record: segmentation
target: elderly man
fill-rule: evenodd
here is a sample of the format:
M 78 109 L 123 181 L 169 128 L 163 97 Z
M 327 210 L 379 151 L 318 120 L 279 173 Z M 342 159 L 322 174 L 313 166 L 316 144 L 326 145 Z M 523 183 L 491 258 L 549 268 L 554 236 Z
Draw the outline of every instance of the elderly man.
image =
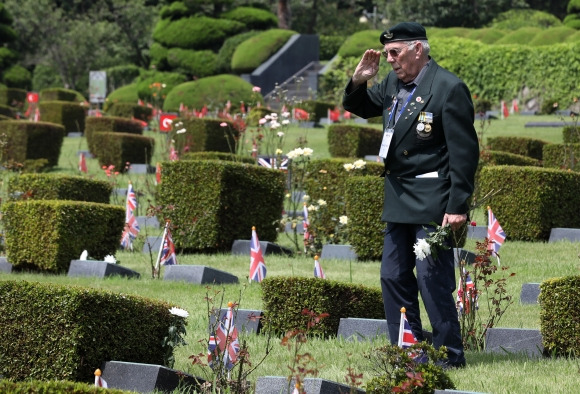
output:
M 429 55 L 430 49 L 425 29 L 419 23 L 403 22 L 382 33 L 379 40 L 384 46 L 384 51 L 366 50 L 345 90 L 343 105 L 345 109 L 363 118 L 382 116 L 384 133 L 381 146 L 376 148 L 385 163 L 384 204 L 382 220 L 387 222 L 381 269 L 381 284 L 386 316 L 391 342 L 396 344 L 399 333 L 400 308 L 405 307 L 408 320 L 414 334 L 419 341 L 423 340 L 418 295 L 420 291 L 433 331 L 433 343 L 436 348 L 445 345 L 448 350 L 447 366 L 458 367 L 466 365 L 454 296 L 455 282 L 454 258 L 452 249 L 439 250 L 435 259 L 432 254 L 422 261 L 414 254 L 414 245 L 420 239 L 428 238 L 430 233 L 436 230 L 435 224 L 457 229 L 466 222 L 469 207 L 468 200 L 474 190 L 474 178 L 479 156 L 478 140 L 474 127 L 474 111 L 470 93 L 466 85 L 455 75 L 439 66 Z M 392 67 L 392 71 L 378 84 L 368 88 L 367 82 L 378 73 L 381 55 Z M 451 246 L 449 236 L 445 244 Z

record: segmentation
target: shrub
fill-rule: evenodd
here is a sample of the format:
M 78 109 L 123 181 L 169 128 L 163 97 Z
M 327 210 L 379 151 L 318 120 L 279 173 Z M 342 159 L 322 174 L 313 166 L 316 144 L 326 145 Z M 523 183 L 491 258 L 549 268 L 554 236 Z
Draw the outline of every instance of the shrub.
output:
M 19 65 L 14 65 L 5 70 L 2 74 L 2 80 L 5 85 L 12 88 L 22 89 L 29 90 L 32 84 L 32 76 L 30 72 L 25 68 Z
M 562 22 L 555 16 L 547 12 L 530 9 L 513 9 L 508 11 L 501 13 L 494 18 L 491 24 L 491 26 L 497 29 L 511 30 L 515 30 L 526 27 L 535 27 L 543 29 L 551 27 L 561 26 Z
M 101 166 L 114 166 L 115 170 L 123 173 L 127 171 L 130 164 L 150 164 L 155 145 L 155 138 L 130 133 L 118 132 L 95 132 L 93 135 L 93 148 Z
M 537 159 L 538 160 L 542 160 L 542 153 L 543 147 L 549 143 L 549 142 L 537 139 L 525 137 L 495 137 L 487 139 L 487 144 L 492 151 L 502 151 L 512 153 Z
M 0 282 L 0 307 L 2 311 L 0 322 L 3 328 L 0 333 L 0 351 L 1 373 L 5 379 L 0 384 L 6 384 L 8 379 L 18 381 L 34 379 L 54 382 L 45 384 L 54 388 L 59 383 L 54 380 L 67 380 L 87 383 L 94 382 L 94 369 L 109 360 L 156 364 L 162 364 L 163 356 L 162 339 L 166 336 L 171 323 L 170 304 L 137 296 L 86 288 L 12 280 Z M 42 392 L 37 388 L 33 391 L 28 390 L 19 392 Z M 65 392 L 54 389 L 48 393 Z M 98 391 L 93 387 L 93 393 Z
M 148 122 L 152 118 L 153 108 L 142 105 L 138 105 L 137 103 L 122 102 L 118 102 L 109 106 L 107 111 L 109 115 L 131 119 L 138 119 L 142 121 Z
M 23 108 L 26 100 L 27 91 L 23 89 L 15 88 L 4 88 L 0 90 L 0 104 L 9 106 L 17 109 L 18 110 Z
M 32 269 L 36 271 L 55 273 L 62 273 L 68 270 L 71 260 L 78 258 L 83 250 L 88 250 L 96 259 L 102 259 L 107 255 L 114 255 L 118 247 L 125 221 L 125 211 L 123 207 L 90 202 L 47 200 L 32 200 L 28 201 L 7 202 L 3 206 L 3 221 L 5 232 L 6 256 L 15 269 Z
M 0 47 L 0 69 L 4 70 L 8 68 L 11 64 L 15 63 L 18 59 L 18 52 L 15 51 L 6 47 Z M 0 41 L 2 41 L 1 38 Z
M 369 127 L 349 124 L 333 124 L 328 129 L 328 139 L 329 151 L 332 157 L 356 157 L 361 158 L 367 155 L 375 155 L 378 153 L 377 148 L 381 143 L 383 135 L 381 130 Z
M 544 30 L 535 35 L 533 39 L 529 40 L 528 45 L 538 46 L 539 45 L 551 45 L 560 43 L 565 41 L 567 37 L 568 37 L 577 31 L 573 28 L 565 26 L 560 26 Z
M 67 101 L 81 103 L 85 101 L 84 97 L 78 92 L 70 89 L 58 88 L 47 88 L 39 91 L 39 101 Z
M 112 187 L 110 183 L 100 180 L 62 174 L 22 174 L 22 175 L 10 178 L 8 182 L 8 192 L 10 200 L 17 200 L 25 196 L 26 199 L 37 200 L 67 200 L 84 201 L 100 203 L 109 203 Z
M 180 127 L 186 130 L 185 132 L 178 134 L 172 131 L 170 138 L 175 141 L 175 147 L 179 154 L 190 152 L 210 151 L 219 152 L 234 152 L 235 142 L 238 138 L 238 132 L 232 127 L 225 128 L 221 126 L 223 119 L 201 118 L 192 117 L 174 120 L 174 124 L 181 124 Z
M 107 74 L 107 91 L 111 92 L 123 86 L 131 84 L 140 74 L 143 69 L 133 64 L 127 64 L 106 68 L 105 70 Z
M 63 125 L 66 133 L 73 132 L 84 132 L 85 128 L 85 108 L 79 103 L 67 101 L 39 101 L 38 106 L 42 121 Z
M 320 61 L 324 61 L 331 60 L 338 53 L 339 49 L 346 38 L 346 37 L 335 35 L 319 35 L 320 54 L 319 55 Z
M 191 13 L 187 6 L 181 1 L 176 1 L 169 4 L 163 6 L 160 12 L 160 17 L 163 19 L 169 19 L 173 20 L 178 19 L 185 17 L 190 16 Z
M 570 126 L 565 126 L 562 131 L 563 131 L 563 142 L 566 143 L 576 143 L 580 142 L 580 127 L 577 125 L 571 126 L 573 125 L 568 125 Z
M 239 155 L 231 153 L 208 151 L 203 151 L 199 152 L 190 152 L 186 153 L 181 156 L 181 160 L 217 160 L 230 161 L 251 164 L 255 164 L 256 160 L 252 157 Z
M 543 150 L 543 163 L 544 167 L 552 167 L 562 169 L 570 169 L 576 171 L 580 171 L 580 167 L 579 163 L 580 157 L 580 143 L 565 143 L 563 144 L 550 144 L 545 146 Z
M 549 355 L 571 356 L 576 357 L 580 352 L 580 322 L 578 318 L 580 315 L 580 302 L 578 290 L 580 287 L 580 276 L 571 276 L 546 280 L 540 284 L 540 294 L 538 300 L 540 304 L 540 328 L 545 353 Z
M 206 252 L 229 251 L 235 239 L 250 239 L 252 226 L 255 226 L 261 241 L 275 241 L 277 237 L 275 222 L 279 220 L 282 211 L 285 188 L 285 174 L 281 171 L 269 169 L 255 165 L 213 160 L 191 160 L 187 161 L 163 162 L 163 181 L 158 187 L 156 203 L 163 208 L 159 216 L 160 222 L 168 218 L 179 231 L 173 233 L 173 239 L 177 248 L 192 251 Z
M 480 29 L 476 29 L 471 32 L 466 37 L 473 40 L 477 40 L 483 43 L 488 44 L 492 44 L 501 38 L 507 33 L 499 29 L 493 28 L 482 28 Z
M 238 46 L 243 42 L 255 36 L 260 33 L 257 31 L 250 31 L 235 35 L 226 39 L 222 45 L 218 53 L 215 65 L 216 73 L 230 73 L 232 69 L 231 68 L 231 63 L 233 55 Z
M 540 161 L 531 157 L 513 153 L 500 151 L 485 150 L 481 155 L 481 160 L 483 164 L 496 165 L 505 165 L 528 166 L 541 166 Z
M 382 31 L 378 30 L 364 30 L 350 35 L 339 48 L 338 53 L 341 57 L 356 57 L 360 59 L 367 48 L 370 48 L 382 51 L 383 47 L 379 40 Z
M 336 103 L 317 100 L 305 100 L 300 104 L 301 108 L 307 111 L 310 115 L 309 120 L 313 121 L 317 123 L 323 118 L 328 116 L 328 110 L 332 110 L 336 107 Z
M 205 105 L 212 107 L 222 107 L 229 99 L 232 104 L 231 112 L 236 112 L 239 108 L 240 102 L 250 103 L 258 101 L 263 104 L 263 99 L 261 95 L 257 95 L 252 91 L 253 85 L 239 77 L 233 75 L 224 74 L 204 78 L 194 81 L 182 83 L 171 90 L 167 96 L 163 105 L 164 112 L 178 112 L 180 104 L 182 103 L 189 108 L 201 108 Z
M 215 74 L 215 66 L 217 59 L 217 55 L 210 50 L 192 50 L 177 48 L 168 49 L 167 58 L 169 66 L 176 72 L 198 78 L 209 76 Z
M 3 115 L 9 118 L 15 119 L 15 114 L 13 109 L 9 106 L 0 104 L 0 115 Z
M 265 30 L 277 27 L 278 23 L 277 17 L 271 12 L 263 9 L 241 6 L 221 14 L 221 18 L 232 20 L 242 23 L 246 26 L 246 29 Z
M 495 43 L 496 45 L 501 44 L 511 44 L 526 45 L 538 34 L 543 30 L 538 27 L 522 27 L 505 34 L 502 38 L 498 39 Z
M 346 283 L 316 278 L 286 277 L 267 277 L 261 282 L 264 317 L 264 329 L 273 331 L 278 334 L 299 328 L 307 326 L 308 316 L 301 314 L 304 309 L 319 314 L 328 312 L 329 316 L 310 329 L 309 334 L 327 337 L 333 337 L 337 335 L 340 318 L 355 318 L 384 319 L 384 309 L 380 289 L 366 287 L 362 285 Z
M 148 102 L 152 103 L 157 107 L 161 108 L 167 95 L 177 86 L 186 81 L 185 75 L 177 73 L 165 72 L 148 71 L 142 73 L 136 80 L 139 98 Z
M 155 67 L 156 70 L 161 71 L 165 71 L 169 70 L 169 66 L 168 62 L 167 55 L 169 49 L 159 43 L 155 42 L 150 46 L 149 52 L 151 59 L 151 65 Z
M 86 122 L 85 135 L 88 147 L 91 152 L 94 153 L 93 138 L 93 134 L 96 132 L 119 132 L 135 134 L 143 134 L 143 128 L 140 122 L 120 117 L 107 116 L 105 117 L 87 117 Z
M 7 394 L 28 393 L 53 393 L 86 394 L 116 394 L 131 393 L 127 391 L 109 388 L 97 388 L 91 383 L 83 383 L 64 381 L 51 381 L 33 380 L 22 382 L 15 382 L 7 380 L 0 380 L 0 392 Z
M 122 103 L 137 104 L 139 99 L 137 91 L 138 87 L 137 83 L 133 83 L 128 85 L 123 86 L 111 92 L 107 97 L 103 105 L 103 109 L 106 113 L 115 103 Z
M 294 31 L 279 29 L 271 29 L 260 33 L 255 36 L 248 39 L 241 43 L 235 51 L 232 57 L 232 61 L 231 65 L 232 71 L 238 74 L 251 72 L 267 60 L 283 46 L 293 35 L 298 34 Z

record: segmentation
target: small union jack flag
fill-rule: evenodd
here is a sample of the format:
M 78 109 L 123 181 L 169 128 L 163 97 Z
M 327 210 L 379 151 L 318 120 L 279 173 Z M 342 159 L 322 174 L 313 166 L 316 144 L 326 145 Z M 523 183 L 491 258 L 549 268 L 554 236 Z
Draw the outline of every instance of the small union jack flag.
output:
M 498 252 L 506 237 L 506 235 L 504 231 L 497 220 L 490 207 L 488 207 L 488 250 L 492 251 L 492 254 L 498 256 Z
M 457 294 L 457 305 L 459 313 L 470 313 L 470 305 L 475 304 L 475 308 L 478 309 L 478 297 L 475 285 L 470 276 L 469 273 L 465 274 L 465 287 L 463 284 L 462 276 L 460 276 Z
M 160 262 L 161 265 L 177 265 L 175 250 L 175 246 L 173 242 L 170 228 L 167 222 L 165 232 L 165 236 L 163 240 L 163 244 Z
M 288 168 L 288 158 L 284 156 L 280 158 L 280 160 L 279 161 L 276 157 L 262 156 L 258 156 L 258 165 L 268 168 L 275 169 L 280 169 L 284 170 Z
M 135 211 L 137 207 L 137 198 L 131 182 L 129 182 L 128 185 L 126 203 L 126 222 L 129 226 L 129 231 L 132 239 L 135 239 L 137 235 L 140 230 L 138 223 L 135 216 Z
M 218 354 L 216 338 L 214 333 L 213 332 L 210 336 L 208 343 L 208 364 L 211 366 L 209 367 L 213 366 L 214 356 L 217 360 Z
M 326 279 L 326 277 L 319 262 L 319 256 L 317 255 L 313 258 L 315 259 L 314 272 L 314 276 L 318 278 L 325 279 Z
M 418 343 L 418 342 L 412 331 L 409 323 L 406 317 L 405 311 L 406 312 L 405 308 L 401 308 L 401 317 L 399 331 L 398 346 L 402 348 L 407 348 L 414 344 Z
M 266 276 L 267 271 L 262 252 L 260 243 L 256 232 L 255 227 L 252 227 L 252 236 L 250 248 L 250 273 L 249 275 L 250 281 L 254 281 L 261 282 Z
M 228 303 L 228 311 L 218 326 L 216 334 L 216 341 L 223 357 L 223 362 L 227 369 L 232 369 L 237 361 L 237 357 L 240 349 L 238 338 L 238 331 L 236 325 L 235 327 L 233 312 L 233 303 Z

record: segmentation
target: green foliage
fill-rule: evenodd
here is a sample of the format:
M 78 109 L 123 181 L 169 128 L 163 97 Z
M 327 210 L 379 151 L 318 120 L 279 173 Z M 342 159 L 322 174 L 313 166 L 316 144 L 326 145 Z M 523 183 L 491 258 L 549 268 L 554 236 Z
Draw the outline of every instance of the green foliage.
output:
M 174 129 L 169 137 L 175 141 L 175 147 L 179 154 L 187 152 L 214 151 L 212 152 L 234 152 L 235 142 L 238 138 L 239 134 L 234 128 L 230 127 L 225 128 L 221 126 L 223 119 L 201 118 L 192 117 L 174 120 Z M 176 130 L 185 129 L 185 132 L 177 134 Z
M 538 34 L 543 30 L 539 27 L 532 26 L 530 27 L 525 27 L 525 26 L 506 34 L 495 42 L 496 45 L 511 44 L 526 45 Z
M 7 25 L 7 24 L 0 23 L 0 42 L 12 42 L 16 40 L 17 39 L 17 35 L 16 33 L 12 27 Z
M 146 71 L 141 74 L 136 80 L 139 98 L 147 102 L 152 103 L 160 108 L 168 94 L 172 91 L 174 87 L 178 86 L 186 81 L 186 76 L 178 73 L 168 72 Z M 161 84 L 162 89 L 158 89 Z
M 50 167 L 57 166 L 65 134 L 64 126 L 56 124 L 44 122 L 20 121 L 15 120 L 2 122 L 2 130 L 6 135 L 1 154 L 1 161 L 5 167 L 9 163 L 24 163 L 28 160 L 46 159 L 46 166 Z
M 167 53 L 167 60 L 171 69 L 175 72 L 191 76 L 195 78 L 202 78 L 208 76 L 215 75 L 215 71 L 217 58 L 217 54 L 216 54 L 210 50 L 193 50 L 177 48 L 170 48 Z
M 580 322 L 578 318 L 580 315 L 580 302 L 578 289 L 580 285 L 580 276 L 577 275 L 545 280 L 540 285 L 540 294 L 538 300 L 541 306 L 540 315 L 540 327 L 545 354 L 577 357 L 580 352 Z
M 39 91 L 39 99 L 42 101 L 67 101 L 81 103 L 85 101 L 85 98 L 78 92 L 70 89 L 60 88 L 47 88 Z
M 373 49 L 382 50 L 382 45 L 379 40 L 382 30 L 364 30 L 350 35 L 339 48 L 338 53 L 341 57 L 349 57 L 353 56 L 360 59 L 366 49 Z
M 6 256 L 16 269 L 31 269 L 42 272 L 61 273 L 68 271 L 71 260 L 77 259 L 83 250 L 88 250 L 96 259 L 102 259 L 107 255 L 114 255 L 118 247 L 125 220 L 125 212 L 124 208 L 107 204 L 62 200 L 32 200 L 28 201 L 8 202 L 3 205 L 3 222 L 5 230 Z
M 101 166 L 114 166 L 115 170 L 121 173 L 126 172 L 129 168 L 130 164 L 150 164 L 155 146 L 155 142 L 154 138 L 132 133 L 118 132 L 106 132 L 101 131 L 93 133 L 92 138 L 93 152 L 97 157 Z
M 526 137 L 500 137 L 487 138 L 487 144 L 490 150 L 495 151 L 501 151 L 529 157 L 539 160 L 542 160 L 542 153 L 543 149 L 549 142 L 542 140 Z
M 104 70 L 107 75 L 107 91 L 112 92 L 118 88 L 131 84 L 140 74 L 140 73 L 145 70 L 133 64 L 127 64 L 125 65 L 121 65 L 108 68 Z
M 6 105 L 0 104 L 0 115 L 3 115 L 9 118 L 15 119 L 15 113 L 12 107 Z
M 36 200 L 67 200 L 84 201 L 100 203 L 109 203 L 112 187 L 110 183 L 101 180 L 56 173 L 52 174 L 24 174 L 10 178 L 8 182 L 8 186 L 7 190 L 10 200 L 29 199 Z
M 566 16 L 563 22 L 564 26 L 577 30 L 580 30 L 580 18 L 579 14 L 571 14 Z
M 15 382 L 4 379 L 0 381 L 0 391 L 5 394 L 30 393 L 55 394 L 59 393 L 78 394 L 116 394 L 131 393 L 127 391 L 109 388 L 96 388 L 93 383 L 84 383 L 64 381 L 54 381 L 32 380 L 21 382 Z
M 266 107 L 252 107 L 247 115 L 247 117 L 246 121 L 248 125 L 248 126 L 252 126 L 257 127 L 259 124 L 260 119 L 264 118 L 267 115 L 271 114 L 272 110 Z
M 113 91 L 107 96 L 103 105 L 103 110 L 106 112 L 114 105 L 118 103 L 126 103 L 135 104 L 138 102 L 139 98 L 137 90 L 138 88 L 138 83 L 133 83 L 128 85 L 123 86 Z
M 6 47 L 0 47 L 0 69 L 4 70 L 6 69 L 18 59 L 18 53 L 15 51 Z
M 23 89 L 7 87 L 0 89 L 0 104 L 9 106 L 18 109 L 23 109 L 26 98 L 27 91 Z
M 285 174 L 278 170 L 268 169 L 255 165 L 213 160 L 162 162 L 163 181 L 158 187 L 156 202 L 161 208 L 158 220 L 170 219 L 175 229 L 172 234 L 177 248 L 189 251 L 208 252 L 229 251 L 234 240 L 239 239 L 250 239 L 252 226 L 256 227 L 261 241 L 275 241 L 277 236 L 275 221 L 280 219 L 285 188 Z
M 24 89 L 28 90 L 31 86 L 32 75 L 27 69 L 19 65 L 13 65 L 6 70 L 2 74 L 2 81 L 6 86 L 14 88 Z
M 357 255 L 358 261 L 380 261 L 382 256 L 384 237 L 384 231 L 386 224 L 381 219 L 383 209 L 384 197 L 384 178 L 379 176 L 357 176 L 347 179 L 344 190 L 345 200 L 346 214 L 349 219 L 348 227 L 349 231 L 349 241 Z
M 325 61 L 330 60 L 337 54 L 339 49 L 346 38 L 342 36 L 336 35 L 319 35 L 319 40 L 320 50 L 319 57 L 320 61 Z
M 563 141 L 565 143 L 575 143 L 580 142 L 580 126 L 579 128 L 577 124 L 573 125 L 569 125 L 564 127 L 562 131 Z
M 130 119 L 138 119 L 147 122 L 152 119 L 153 109 L 147 106 L 139 105 L 135 102 L 118 102 L 108 106 L 107 113 L 112 116 L 122 117 Z
M 260 33 L 242 42 L 235 51 L 232 57 L 232 61 L 231 65 L 232 71 L 239 74 L 251 72 L 268 59 L 282 47 L 296 32 L 291 30 L 275 29 L 271 29 Z
M 533 39 L 529 40 L 528 44 L 533 46 L 544 45 L 552 45 L 557 44 L 563 42 L 570 36 L 577 31 L 573 28 L 565 26 L 561 26 L 541 31 L 535 35 Z
M 327 117 L 329 108 L 331 110 L 335 109 L 336 104 L 332 102 L 323 101 L 317 100 L 304 100 L 300 105 L 301 108 L 307 111 L 310 115 L 309 120 L 313 121 L 317 123 L 322 119 L 320 118 Z
M 165 47 L 159 43 L 153 42 L 150 47 L 149 51 L 151 62 L 152 67 L 159 71 L 165 71 L 169 70 L 169 66 L 168 62 L 167 55 L 169 49 Z
M 166 98 L 162 109 L 167 112 L 177 112 L 181 103 L 185 105 L 189 108 L 201 108 L 206 104 L 209 108 L 216 107 L 222 108 L 229 99 L 232 104 L 232 111 L 235 111 L 239 106 L 240 100 L 247 104 L 253 103 L 257 100 L 263 103 L 261 95 L 256 96 L 252 91 L 253 85 L 239 77 L 232 75 L 223 74 L 214 76 L 202 78 L 196 81 L 185 82 L 177 86 L 170 91 Z
M 505 31 L 501 30 L 497 28 L 482 28 L 480 29 L 476 29 L 470 32 L 466 37 L 473 40 L 477 40 L 483 43 L 488 44 L 492 44 L 499 40 L 506 34 Z
M 255 159 L 251 157 L 239 155 L 231 153 L 210 151 L 200 151 L 198 152 L 187 152 L 180 156 L 180 160 L 218 160 L 238 162 L 250 164 L 255 164 Z
M 70 132 L 83 132 L 85 128 L 85 109 L 80 103 L 65 101 L 58 101 L 39 101 L 38 106 L 41 116 L 42 121 L 54 123 L 63 125 L 67 134 Z
M 580 171 L 579 161 L 580 157 L 580 143 L 552 144 L 545 146 L 543 152 L 543 163 L 544 167 L 550 167 L 562 169 L 569 169 L 575 171 Z
M 222 45 L 218 53 L 217 58 L 215 63 L 216 73 L 227 73 L 231 72 L 231 61 L 234 53 L 237 48 L 242 42 L 255 36 L 260 33 L 257 31 L 250 31 L 235 35 L 226 39 Z
M 503 151 L 495 150 L 485 150 L 481 155 L 480 159 L 484 164 L 495 165 L 506 165 L 529 166 L 543 166 L 539 160 L 532 157 Z
M 108 116 L 104 117 L 86 117 L 86 125 L 84 135 L 86 138 L 88 147 L 90 152 L 94 153 L 93 136 L 94 132 L 119 132 L 135 134 L 143 134 L 143 128 L 140 122 L 120 117 Z
M 0 282 L 0 308 L 3 312 L 0 317 L 2 327 L 0 351 L 1 371 L 4 378 L 17 381 L 35 379 L 46 381 L 53 380 L 67 380 L 88 383 L 94 381 L 94 369 L 109 360 L 157 364 L 161 364 L 163 358 L 162 340 L 171 322 L 168 303 L 137 296 L 79 287 L 37 283 L 18 280 Z M 46 391 L 54 394 L 58 391 Z
M 40 91 L 47 88 L 60 87 L 64 85 L 60 76 L 55 68 L 50 66 L 38 64 L 34 69 L 32 79 L 32 91 Z
M 567 10 L 566 8 L 568 14 L 579 13 L 580 13 L 580 1 L 576 0 L 570 0 L 568 3 L 567 8 Z
M 308 321 L 308 316 L 303 314 L 303 310 L 318 314 L 326 313 L 330 315 L 309 330 L 309 334 L 322 336 L 326 338 L 336 336 L 341 318 L 357 318 L 380 319 L 384 318 L 384 312 L 382 298 L 380 290 L 376 288 L 371 288 L 360 285 L 316 278 L 290 277 L 266 277 L 261 283 L 264 318 L 264 329 L 278 334 L 306 326 Z
M 362 158 L 368 155 L 376 155 L 377 151 L 377 146 L 380 146 L 382 140 L 383 134 L 381 130 L 374 128 L 350 124 L 332 124 L 328 129 L 328 139 L 329 151 L 332 157 L 358 158 Z
M 395 345 L 388 345 L 373 349 L 364 356 L 370 360 L 374 370 L 380 375 L 369 380 L 365 388 L 367 393 L 378 394 L 386 394 L 394 392 L 423 393 L 432 393 L 436 391 L 446 391 L 446 389 L 455 389 L 455 385 L 449 376 L 438 363 L 445 360 L 447 356 L 445 346 L 436 349 L 431 345 L 424 342 L 405 348 Z M 428 358 L 424 363 L 414 358 L 418 354 Z
M 175 20 L 163 19 L 159 20 L 153 32 L 153 39 L 157 42 L 169 48 L 176 47 L 187 49 L 212 49 L 217 50 L 225 38 L 239 33 L 243 31 L 245 27 L 243 23 L 224 19 L 217 19 L 204 16 L 191 17 Z
M 263 9 L 241 6 L 221 14 L 221 18 L 232 20 L 242 23 L 246 26 L 246 29 L 266 30 L 277 27 L 278 23 L 277 17 L 271 12 Z
M 541 29 L 548 29 L 546 28 L 561 26 L 562 22 L 554 15 L 544 11 L 526 8 L 527 9 L 512 9 L 496 16 L 491 23 L 491 26 L 497 29 L 510 30 L 517 30 L 526 27 L 537 27 Z
M 580 228 L 580 216 L 571 214 L 580 203 L 580 196 L 576 191 L 580 186 L 580 173 L 554 169 L 534 167 L 506 166 L 484 166 L 479 175 L 479 190 L 499 191 L 491 197 L 488 203 L 493 209 L 495 215 L 502 225 L 508 239 L 529 241 L 548 240 L 552 228 Z M 510 185 L 504 188 L 500 185 Z
M 183 2 L 179 1 L 174 1 L 169 4 L 164 6 L 160 11 L 160 17 L 163 19 L 167 19 L 174 20 L 190 16 L 191 13 L 187 6 Z

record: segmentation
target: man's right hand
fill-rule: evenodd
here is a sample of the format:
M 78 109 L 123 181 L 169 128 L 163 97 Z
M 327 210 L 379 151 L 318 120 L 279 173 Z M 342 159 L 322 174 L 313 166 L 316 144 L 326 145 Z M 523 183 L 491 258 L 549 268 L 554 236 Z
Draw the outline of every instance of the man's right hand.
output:
M 362 58 L 356 68 L 353 74 L 352 78 L 352 82 L 355 86 L 359 86 L 375 76 L 378 72 L 379 68 L 379 64 L 381 55 L 380 51 L 370 49 L 366 50 Z

